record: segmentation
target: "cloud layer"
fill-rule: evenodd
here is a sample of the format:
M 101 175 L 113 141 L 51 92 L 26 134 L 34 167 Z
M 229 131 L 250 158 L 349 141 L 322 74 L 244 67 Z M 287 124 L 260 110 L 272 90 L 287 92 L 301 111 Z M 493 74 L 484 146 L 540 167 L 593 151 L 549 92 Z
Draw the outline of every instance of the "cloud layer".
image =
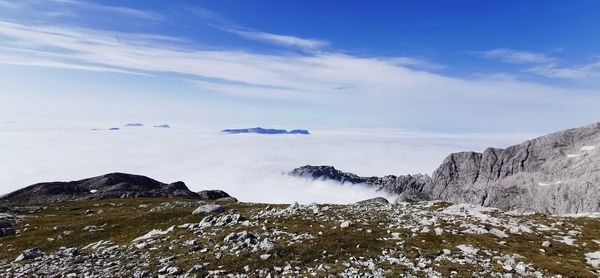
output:
M 30 184 L 46 181 L 79 179 L 117 171 L 141 174 L 166 182 L 182 180 L 193 190 L 222 189 L 244 201 L 286 203 L 297 201 L 306 203 L 313 202 L 347 203 L 381 195 L 360 186 L 340 185 L 332 182 L 314 181 L 289 177 L 282 173 L 306 164 L 321 165 L 333 165 L 342 170 L 354 172 L 361 175 L 405 174 L 422 172 L 430 173 L 449 152 L 474 149 L 481 150 L 489 145 L 502 146 L 519 142 L 530 136 L 525 134 L 502 136 L 491 134 L 433 134 L 409 132 L 398 130 L 313 130 L 311 136 L 295 135 L 265 136 L 248 134 L 226 135 L 217 132 L 222 127 L 192 126 L 175 126 L 170 129 L 158 129 L 149 127 L 133 128 L 123 128 L 119 131 L 98 130 L 94 131 L 87 127 L 59 127 L 10 123 L 0 123 L 0 166 L 3 170 L 0 176 L 0 195 Z

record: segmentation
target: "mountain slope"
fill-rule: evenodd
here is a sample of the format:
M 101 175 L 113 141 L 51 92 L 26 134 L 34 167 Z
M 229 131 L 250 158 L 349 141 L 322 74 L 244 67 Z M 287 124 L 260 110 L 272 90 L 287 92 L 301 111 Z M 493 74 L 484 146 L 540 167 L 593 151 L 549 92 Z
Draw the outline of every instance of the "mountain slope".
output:
M 416 184 L 409 176 L 400 176 L 381 186 L 383 180 L 390 176 L 360 180 L 343 180 L 352 183 L 365 183 L 390 193 L 398 194 L 399 200 L 443 200 L 458 203 L 469 203 L 496 207 L 507 210 L 518 209 L 549 213 L 570 213 L 600 211 L 600 122 L 582 127 L 554 133 L 534 139 L 504 149 L 496 148 L 488 148 L 483 153 L 473 152 L 462 152 L 450 154 L 434 172 L 430 179 L 423 175 Z M 302 173 L 315 173 L 312 178 L 339 180 L 338 176 L 318 171 L 320 166 L 304 166 L 290 173 L 299 176 L 308 176 Z

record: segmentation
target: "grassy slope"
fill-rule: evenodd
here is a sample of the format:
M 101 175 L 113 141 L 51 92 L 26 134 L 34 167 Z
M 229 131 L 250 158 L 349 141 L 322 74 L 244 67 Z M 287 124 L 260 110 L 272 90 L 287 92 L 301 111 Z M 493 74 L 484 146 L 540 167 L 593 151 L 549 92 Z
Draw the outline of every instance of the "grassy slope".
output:
M 598 244 L 591 240 L 600 239 L 600 221 L 591 219 L 563 219 L 565 230 L 576 225 L 582 228 L 583 236 L 577 239 L 578 247 L 555 242 L 547 252 L 540 252 L 541 244 L 545 239 L 531 234 L 513 235 L 506 240 L 506 245 L 498 245 L 498 239 L 489 234 L 479 235 L 445 233 L 438 237 L 433 232 L 415 235 L 406 229 L 387 229 L 390 220 L 383 214 L 375 213 L 366 219 L 354 219 L 356 224 L 350 229 L 339 229 L 338 221 L 323 221 L 307 215 L 300 215 L 285 219 L 268 218 L 264 224 L 269 230 L 276 229 L 296 233 L 323 234 L 303 243 L 287 246 L 285 236 L 279 241 L 271 259 L 267 261 L 259 259 L 260 253 L 244 251 L 235 256 L 230 255 L 216 260 L 210 253 L 190 252 L 180 245 L 171 246 L 171 250 L 165 246 L 153 251 L 157 257 L 176 255 L 176 264 L 185 270 L 197 263 L 209 263 L 211 268 L 243 272 L 243 267 L 249 265 L 252 269 L 284 265 L 289 262 L 295 265 L 314 267 L 319 264 L 327 264 L 332 267 L 331 272 L 345 268 L 337 262 L 347 261 L 350 256 L 361 257 L 377 257 L 385 249 L 397 248 L 409 258 L 421 257 L 432 259 L 439 255 L 444 248 L 457 252 L 455 246 L 463 243 L 508 254 L 518 254 L 525 257 L 524 261 L 544 270 L 546 274 L 561 274 L 573 277 L 595 277 L 585 262 L 584 253 L 598 250 Z M 131 240 L 157 228 L 163 229 L 175 225 L 198 222 L 205 216 L 190 214 L 196 205 L 194 201 L 178 200 L 177 206 L 152 212 L 152 208 L 159 207 L 166 202 L 173 203 L 174 199 L 119 199 L 113 200 L 68 202 L 52 204 L 36 211 L 25 214 L 25 218 L 14 227 L 22 231 L 20 235 L 0 238 L 0 260 L 11 261 L 23 250 L 36 246 L 49 253 L 61 247 L 82 246 L 101 240 L 109 240 L 119 244 L 130 244 Z M 169 237 L 180 240 L 193 239 L 199 240 L 199 245 L 210 249 L 231 232 L 244 230 L 257 233 L 263 232 L 257 227 L 244 227 L 238 225 L 217 231 L 214 237 L 200 239 L 189 230 L 178 230 Z M 238 213 L 247 220 L 258 211 L 265 208 L 267 204 L 224 203 L 226 210 Z M 433 267 L 447 276 L 453 270 L 465 275 L 480 270 L 477 265 L 455 265 L 441 262 Z M 331 219 L 351 219 L 356 218 L 341 206 L 331 206 L 325 215 Z M 393 241 L 381 239 L 389 236 L 389 232 L 400 232 L 405 243 L 398 245 Z M 557 220 L 538 215 L 523 216 L 536 223 L 543 223 Z M 407 270 L 397 265 L 387 265 L 392 271 L 389 276 L 394 276 Z M 103 229 L 95 232 L 83 232 L 83 227 L 93 225 Z M 459 223 L 440 223 L 446 229 L 458 227 Z M 88 209 L 95 210 L 94 215 L 88 216 L 83 213 Z M 148 204 L 150 208 L 139 208 L 139 204 Z M 66 236 L 64 231 L 72 231 Z

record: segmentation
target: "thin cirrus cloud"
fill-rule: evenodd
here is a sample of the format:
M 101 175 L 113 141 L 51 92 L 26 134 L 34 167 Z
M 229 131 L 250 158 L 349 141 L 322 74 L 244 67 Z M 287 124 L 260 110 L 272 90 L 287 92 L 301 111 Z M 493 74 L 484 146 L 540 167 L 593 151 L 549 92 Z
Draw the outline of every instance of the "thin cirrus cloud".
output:
M 201 79 L 197 84 L 204 91 L 249 97 L 296 99 L 309 102 L 335 101 L 354 99 L 358 103 L 367 99 L 388 102 L 393 99 L 400 99 L 405 102 L 418 98 L 422 100 L 475 96 L 479 98 L 486 97 L 490 99 L 515 97 L 522 98 L 520 92 L 527 92 L 532 97 L 539 95 L 555 95 L 558 102 L 563 94 L 572 94 L 573 90 L 516 80 L 509 82 L 490 79 L 465 79 L 445 76 L 424 70 L 415 70 L 405 65 L 410 59 L 382 57 L 362 57 L 333 52 L 282 54 L 261 54 L 236 50 L 206 50 L 176 38 L 146 34 L 121 33 L 77 27 L 23 24 L 4 21 L 0 23 L 0 35 L 4 37 L 3 44 L 7 47 L 34 50 L 45 55 L 38 65 L 46 66 L 52 61 L 52 66 L 78 67 L 84 71 L 88 66 L 92 70 L 102 69 L 145 74 L 165 72 L 183 74 Z M 0 64 L 14 64 L 20 57 L 28 60 L 28 65 L 36 66 L 29 53 L 14 51 L 8 56 L 0 57 Z
M 280 46 L 291 47 L 301 49 L 301 50 L 312 51 L 328 46 L 330 44 L 327 40 L 300 38 L 296 36 L 277 34 L 254 30 L 240 25 L 211 10 L 201 7 L 188 7 L 186 10 L 195 17 L 200 19 L 207 25 L 219 30 L 236 35 L 243 38 L 251 40 L 259 41 Z
M 131 8 L 120 6 L 102 5 L 86 1 L 72 0 L 54 0 L 42 1 L 38 0 L 24 1 L 12 1 L 0 0 L 0 7 L 8 8 L 13 11 L 20 11 L 37 10 L 35 17 L 45 16 L 50 18 L 63 17 L 87 17 L 89 12 L 104 14 L 108 16 L 120 16 L 130 18 L 134 18 L 140 20 L 158 22 L 165 20 L 164 16 L 154 12 Z
M 503 48 L 495 49 L 483 52 L 479 52 L 480 55 L 487 58 L 492 58 L 511 63 L 522 64 L 545 64 L 557 62 L 555 58 L 549 57 L 544 54 L 530 51 L 525 51 Z
M 210 47 L 210 43 L 199 38 L 194 39 L 145 33 L 137 33 L 83 27 L 77 24 L 55 23 L 51 20 L 25 22 L 8 18 L 0 21 L 1 64 L 57 68 L 94 72 L 108 72 L 159 76 L 166 73 L 187 81 L 198 95 L 210 94 L 225 95 L 229 97 L 283 100 L 290 107 L 318 107 L 321 119 L 335 118 L 344 113 L 352 115 L 331 123 L 360 120 L 402 126 L 429 121 L 438 125 L 488 127 L 490 122 L 500 122 L 507 112 L 531 119 L 539 119 L 540 126 L 544 126 L 549 113 L 556 117 L 566 117 L 582 111 L 595 115 L 589 104 L 599 101 L 595 90 L 557 86 L 514 78 L 507 79 L 490 76 L 452 76 L 437 72 L 442 66 L 411 57 L 400 57 L 355 55 L 325 47 L 323 43 L 269 36 L 272 44 L 303 49 L 312 51 L 272 52 L 255 52 L 238 48 Z M 225 32 L 238 31 L 261 32 L 241 27 L 208 10 L 195 10 L 194 16 L 206 19 L 205 23 Z M 529 68 L 546 66 L 551 59 L 540 55 L 519 55 L 496 51 L 493 57 L 510 57 L 511 61 L 529 62 Z M 18 90 L 23 84 L 6 84 Z M 567 75 L 553 68 L 554 74 Z M 557 112 L 549 112 L 553 108 L 560 108 Z M 274 118 L 266 112 L 264 118 Z M 577 71 L 571 75 L 582 75 Z M 489 109 L 490 105 L 500 109 Z M 14 108 L 22 105 L 13 103 Z M 481 116 L 472 117 L 475 112 Z
M 321 48 L 329 45 L 329 42 L 323 40 L 311 39 L 306 39 L 293 36 L 285 35 L 281 35 L 269 33 L 250 30 L 244 30 L 228 29 L 227 31 L 231 33 L 236 34 L 244 38 L 280 45 L 296 47 L 307 50 L 313 50 Z
M 527 51 L 502 48 L 481 52 L 476 52 L 481 56 L 487 58 L 496 59 L 504 62 L 516 64 L 526 65 L 525 72 L 549 78 L 563 79 L 568 80 L 591 81 L 597 81 L 600 76 L 600 61 L 596 60 L 592 62 L 583 64 L 566 66 L 564 61 L 554 57 L 549 56 L 545 54 L 531 51 Z

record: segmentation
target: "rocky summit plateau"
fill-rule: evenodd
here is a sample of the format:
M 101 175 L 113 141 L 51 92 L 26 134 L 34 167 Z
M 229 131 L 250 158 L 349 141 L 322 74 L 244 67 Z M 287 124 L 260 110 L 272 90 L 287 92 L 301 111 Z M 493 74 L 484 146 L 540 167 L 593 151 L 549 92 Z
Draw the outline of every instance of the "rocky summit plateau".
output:
M 199 200 L 184 198 L 118 198 L 52 202 L 38 205 L 0 205 L 0 224 L 4 233 L 0 235 L 0 273 L 2 277 L 599 277 L 600 270 L 600 219 L 588 217 L 550 216 L 541 214 L 506 212 L 498 209 L 466 204 L 454 204 L 438 201 L 400 202 L 390 203 L 383 197 L 346 205 L 320 204 L 269 204 Z
M 467 203 L 509 210 L 531 211 L 552 214 L 600 212 L 600 122 L 585 126 L 557 132 L 505 148 L 489 148 L 481 152 L 468 151 L 449 154 L 432 175 L 423 174 L 376 177 L 361 177 L 354 174 L 340 171 L 330 166 L 304 166 L 290 171 L 291 175 L 316 179 L 334 180 L 341 183 L 362 184 L 372 187 L 376 190 L 395 195 L 399 201 L 432 200 L 440 200 L 456 203 Z

